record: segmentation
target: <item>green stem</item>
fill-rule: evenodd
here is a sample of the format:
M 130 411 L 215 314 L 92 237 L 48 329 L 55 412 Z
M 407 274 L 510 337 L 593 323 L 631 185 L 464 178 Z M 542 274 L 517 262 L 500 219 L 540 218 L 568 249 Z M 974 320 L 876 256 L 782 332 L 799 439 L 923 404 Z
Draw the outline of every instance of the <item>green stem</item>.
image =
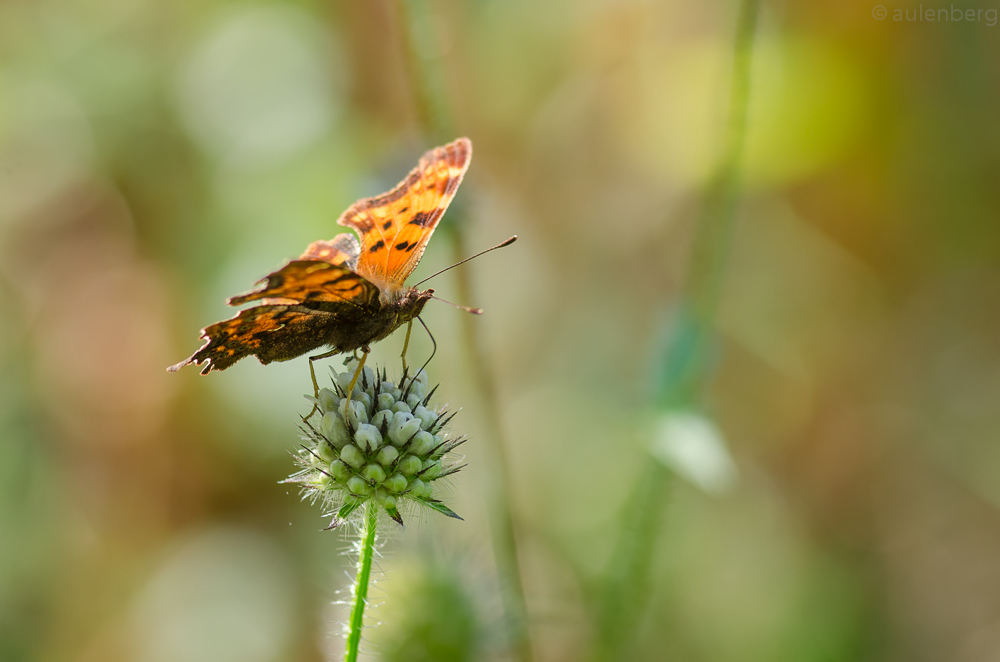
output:
M 374 500 L 370 500 L 367 505 L 367 509 L 363 528 L 361 532 L 362 541 L 357 572 L 353 588 L 354 600 L 350 618 L 344 662 L 353 662 L 357 660 L 363 622 L 364 611 L 367 604 L 367 598 L 377 526 L 377 505 Z
M 711 361 L 715 335 L 714 326 L 736 215 L 741 166 L 745 140 L 750 87 L 750 69 L 759 0 L 744 0 L 741 4 L 736 29 L 729 112 L 722 155 L 715 173 L 706 187 L 701 213 L 697 226 L 672 341 L 660 381 L 660 404 L 669 407 L 696 404 L 711 372 Z
M 750 69 L 759 0 L 742 0 L 736 28 L 730 102 L 724 147 L 716 172 L 706 188 L 683 293 L 658 387 L 657 399 L 660 408 L 698 407 L 711 372 L 711 360 L 715 337 L 715 320 L 735 219 L 750 89 Z M 627 644 L 636 628 L 651 580 L 650 573 L 662 519 L 661 514 L 670 474 L 653 456 L 647 456 L 647 468 L 637 483 L 635 499 L 626 511 L 623 527 L 599 600 L 598 616 L 600 620 L 595 651 L 597 660 L 628 659 Z

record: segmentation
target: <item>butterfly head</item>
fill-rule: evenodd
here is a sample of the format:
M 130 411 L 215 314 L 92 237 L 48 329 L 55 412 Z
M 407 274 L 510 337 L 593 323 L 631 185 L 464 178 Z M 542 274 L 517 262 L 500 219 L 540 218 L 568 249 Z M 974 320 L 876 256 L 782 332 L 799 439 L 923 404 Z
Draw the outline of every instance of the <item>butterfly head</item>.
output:
M 420 290 L 414 286 L 400 291 L 401 292 L 393 305 L 397 307 L 398 323 L 400 324 L 412 321 L 416 317 L 420 314 L 425 305 L 433 296 L 434 289 Z

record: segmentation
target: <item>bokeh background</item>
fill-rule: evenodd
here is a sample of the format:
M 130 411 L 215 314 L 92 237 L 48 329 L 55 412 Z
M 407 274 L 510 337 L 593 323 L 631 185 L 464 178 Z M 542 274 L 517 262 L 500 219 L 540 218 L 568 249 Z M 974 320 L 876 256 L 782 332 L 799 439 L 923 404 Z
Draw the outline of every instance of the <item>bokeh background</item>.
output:
M 223 303 L 317 239 L 336 235 L 335 219 L 353 200 L 391 188 L 440 137 L 428 131 L 419 98 L 474 141 L 475 157 L 447 226 L 432 240 L 416 278 L 517 233 L 519 243 L 432 281 L 440 296 L 487 309 L 479 319 L 433 302 L 424 313 L 440 347 L 429 371 L 465 434 L 468 468 L 450 485 L 447 501 L 466 521 L 419 515 L 402 531 L 389 524 L 366 648 L 368 660 L 525 660 L 511 641 L 493 543 L 497 493 L 509 500 L 534 659 L 573 662 L 597 655 L 629 537 L 649 543 L 648 565 L 618 595 L 629 608 L 621 637 L 603 659 L 701 661 L 1000 660 L 1000 34 L 995 5 L 967 0 L 940 6 L 981 11 L 973 21 L 893 21 L 917 3 L 887 4 L 885 20 L 871 2 L 762 2 L 756 27 L 741 194 L 726 260 L 706 392 L 688 411 L 666 411 L 657 395 L 696 230 L 725 133 L 738 3 L 635 0 L 224 1 L 220 0 L 9 0 L 0 5 L 0 661 L 311 661 L 339 659 L 350 542 L 285 484 L 310 383 L 306 359 L 262 367 L 252 359 L 209 377 L 164 370 L 199 347 L 198 328 L 232 314 Z M 378 345 L 373 360 L 398 370 L 399 336 Z M 662 461 L 659 492 L 636 496 L 651 466 Z M 481 353 L 464 351 L 462 324 L 474 325 Z M 412 357 L 429 356 L 430 342 L 415 332 Z

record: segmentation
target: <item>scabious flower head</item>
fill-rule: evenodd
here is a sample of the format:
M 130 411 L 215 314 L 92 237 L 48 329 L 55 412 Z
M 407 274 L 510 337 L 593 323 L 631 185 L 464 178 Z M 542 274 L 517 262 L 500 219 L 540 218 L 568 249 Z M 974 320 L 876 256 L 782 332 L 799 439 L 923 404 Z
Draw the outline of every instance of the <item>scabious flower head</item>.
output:
M 364 368 L 348 398 L 347 392 L 356 369 L 353 364 L 343 373 L 333 372 L 333 387 L 320 389 L 318 397 L 306 396 L 316 407 L 314 414 L 303 421 L 304 442 L 296 457 L 302 469 L 287 481 L 300 483 L 305 497 L 321 502 L 333 517 L 330 529 L 339 526 L 364 504 L 373 500 L 396 522 L 403 524 L 401 513 L 408 501 L 427 507 L 449 516 L 461 519 L 436 497 L 437 482 L 461 469 L 452 453 L 466 438 L 452 438 L 444 429 L 453 416 L 430 402 L 436 388 L 428 390 L 428 376 L 423 370 L 411 377 L 404 372 L 398 383 L 388 379 L 386 372 Z

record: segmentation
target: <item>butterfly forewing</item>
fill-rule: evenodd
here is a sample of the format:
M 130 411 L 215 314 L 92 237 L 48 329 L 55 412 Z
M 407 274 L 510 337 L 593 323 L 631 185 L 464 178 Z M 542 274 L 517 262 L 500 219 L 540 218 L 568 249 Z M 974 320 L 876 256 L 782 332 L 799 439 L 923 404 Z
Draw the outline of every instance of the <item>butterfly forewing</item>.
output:
M 421 158 L 417 167 L 396 187 L 383 195 L 358 201 L 341 216 L 337 223 L 355 229 L 361 237 L 360 254 L 357 261 L 357 272 L 386 292 L 398 291 L 417 264 L 431 235 L 454 196 L 470 163 L 472 151 L 471 142 L 465 137 L 449 144 L 429 151 Z

